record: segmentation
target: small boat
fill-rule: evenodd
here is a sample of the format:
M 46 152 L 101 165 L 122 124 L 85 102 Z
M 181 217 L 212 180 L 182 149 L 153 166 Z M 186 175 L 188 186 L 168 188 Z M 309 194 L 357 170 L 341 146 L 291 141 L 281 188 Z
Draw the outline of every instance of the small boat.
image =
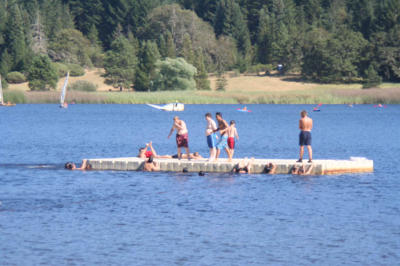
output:
M 3 90 L 2 91 L 1 75 L 0 76 L 0 106 L 4 107 L 8 107 L 15 106 L 16 104 L 8 102 L 6 103 L 4 103 Z
M 159 106 L 161 105 L 146 104 L 149 106 L 159 110 L 168 111 L 184 111 L 184 105 L 185 104 L 176 102 L 177 103 L 171 103 L 163 105 Z
M 69 72 L 67 72 L 67 75 L 65 79 L 63 87 L 61 92 L 60 101 L 60 108 L 68 108 L 68 103 L 65 102 L 67 88 L 69 76 Z
M 243 112 L 251 112 L 251 110 L 248 110 L 246 106 L 241 109 L 241 108 L 236 109 L 238 110 L 236 111 Z

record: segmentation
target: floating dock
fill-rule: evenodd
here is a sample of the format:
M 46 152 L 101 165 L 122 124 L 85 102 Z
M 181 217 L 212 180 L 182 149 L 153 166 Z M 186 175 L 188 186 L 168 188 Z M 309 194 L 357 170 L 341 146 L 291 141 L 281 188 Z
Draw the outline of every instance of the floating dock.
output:
M 160 171 L 171 172 L 182 172 L 185 167 L 188 172 L 201 172 L 226 173 L 231 172 L 234 167 L 243 159 L 235 159 L 231 162 L 228 162 L 227 159 L 222 158 L 215 162 L 208 162 L 207 159 L 190 160 L 184 159 L 180 160 L 176 159 L 154 159 L 155 162 L 159 163 Z M 373 161 L 363 158 L 355 158 L 357 159 L 345 160 L 316 160 L 312 161 L 313 167 L 311 174 L 316 175 L 338 174 L 347 173 L 364 173 L 373 172 Z M 87 159 L 92 166 L 92 170 L 104 170 L 127 171 L 138 171 L 142 170 L 145 160 L 135 157 L 129 157 L 125 158 Z M 271 163 L 277 165 L 276 174 L 289 174 L 294 165 L 309 165 L 306 160 L 302 163 L 297 163 L 295 159 L 286 160 L 274 159 L 254 159 L 252 167 L 252 173 L 259 174 L 263 173 L 266 164 Z

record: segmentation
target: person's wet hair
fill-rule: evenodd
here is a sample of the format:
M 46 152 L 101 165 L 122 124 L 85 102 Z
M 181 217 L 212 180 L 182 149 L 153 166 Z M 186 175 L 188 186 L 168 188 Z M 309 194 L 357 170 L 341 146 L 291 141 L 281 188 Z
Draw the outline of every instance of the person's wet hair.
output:
M 198 175 L 199 173 L 199 176 L 205 176 L 205 172 L 201 171 L 199 171 Z
M 230 125 L 232 125 L 236 123 L 234 122 L 236 121 L 232 120 L 230 121 Z
M 147 162 L 149 163 L 153 163 L 153 158 L 154 160 L 153 156 L 151 156 L 149 157 Z
M 182 170 L 182 172 L 186 173 L 189 172 L 188 168 L 186 167 L 185 166 Z
M 216 112 L 216 116 L 218 116 L 222 117 L 222 116 L 221 112 Z
M 64 165 L 65 169 L 69 169 L 69 170 L 73 169 L 73 165 L 75 165 L 71 162 L 68 162 Z
M 205 117 L 212 117 L 211 113 L 207 113 L 206 112 Z
M 301 111 L 301 116 L 304 117 L 307 115 L 307 111 L 306 110 L 302 110 L 304 111 Z

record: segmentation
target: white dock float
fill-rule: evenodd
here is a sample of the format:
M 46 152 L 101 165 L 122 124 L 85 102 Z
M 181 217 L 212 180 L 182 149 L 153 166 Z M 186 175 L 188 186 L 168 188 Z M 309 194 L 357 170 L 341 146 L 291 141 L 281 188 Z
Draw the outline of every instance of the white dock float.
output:
M 173 172 L 182 172 L 185 167 L 188 172 L 197 172 L 201 171 L 206 172 L 225 173 L 233 171 L 231 170 L 243 159 L 235 159 L 231 162 L 229 162 L 225 159 L 221 158 L 216 162 L 208 162 L 207 159 L 191 160 L 184 159 L 180 160 L 176 159 L 154 159 L 160 166 L 160 171 Z M 362 173 L 373 172 L 373 161 L 365 159 L 358 159 L 354 160 L 315 160 L 312 162 L 313 166 L 312 175 L 318 175 L 336 174 L 347 173 Z M 141 171 L 145 160 L 135 157 L 127 157 L 125 158 L 115 158 L 93 159 L 88 159 L 88 161 L 92 166 L 92 170 L 104 170 L 127 171 Z M 272 163 L 276 165 L 276 174 L 288 174 L 295 165 L 300 165 L 302 164 L 309 165 L 306 160 L 302 163 L 297 163 L 295 159 L 286 160 L 274 159 L 255 159 L 252 168 L 252 173 L 260 174 L 264 172 L 265 165 L 268 163 Z

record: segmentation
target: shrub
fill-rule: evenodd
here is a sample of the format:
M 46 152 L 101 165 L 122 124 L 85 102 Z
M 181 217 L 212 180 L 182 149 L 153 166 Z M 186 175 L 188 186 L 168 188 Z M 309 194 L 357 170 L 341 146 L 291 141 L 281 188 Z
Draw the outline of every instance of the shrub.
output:
M 22 73 L 18 72 L 11 72 L 7 74 L 7 78 L 6 78 L 8 83 L 15 84 L 22 83 L 26 81 L 26 78 Z
M 68 66 L 66 64 L 60 63 L 54 63 L 54 65 L 57 70 L 58 76 L 61 77 L 65 77 L 67 73 L 69 70 Z
M 382 80 L 382 79 L 378 74 L 374 67 L 371 64 L 365 72 L 365 77 L 363 81 L 363 89 L 374 88 L 372 87 L 377 87 L 381 84 Z
M 70 76 L 74 76 L 74 77 L 78 76 L 82 76 L 86 73 L 85 72 L 84 68 L 79 65 L 75 64 L 69 64 L 67 65 L 69 72 L 70 70 Z
M 8 91 L 4 91 L 4 102 L 19 103 L 25 103 L 26 101 L 26 99 L 24 93 L 21 91 L 14 91 L 6 90 Z
M 79 80 L 73 83 L 69 86 L 68 85 L 68 89 L 73 90 L 81 91 L 92 92 L 97 90 L 97 86 L 91 82 L 83 80 Z

